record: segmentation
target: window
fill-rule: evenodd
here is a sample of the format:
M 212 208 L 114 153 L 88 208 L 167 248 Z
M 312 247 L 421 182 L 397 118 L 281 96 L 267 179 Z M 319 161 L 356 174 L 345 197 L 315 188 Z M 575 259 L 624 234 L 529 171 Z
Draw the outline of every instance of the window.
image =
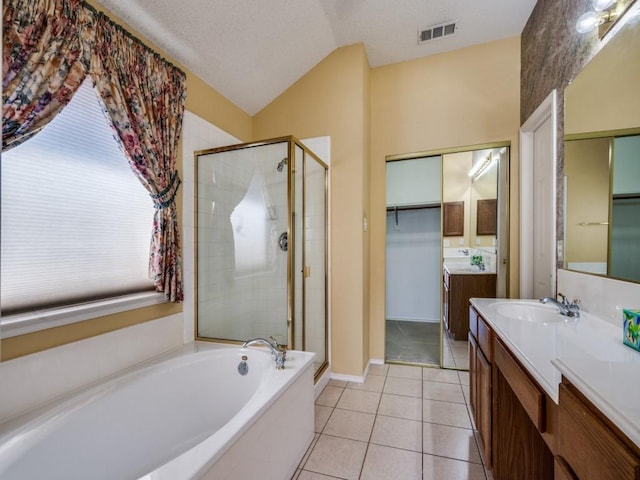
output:
M 152 200 L 129 166 L 113 135 L 90 80 L 86 79 L 69 104 L 39 133 L 23 144 L 2 154 L 1 174 L 1 307 L 3 315 L 64 306 L 139 292 L 153 291 L 153 285 L 147 274 L 150 237 L 154 210 Z

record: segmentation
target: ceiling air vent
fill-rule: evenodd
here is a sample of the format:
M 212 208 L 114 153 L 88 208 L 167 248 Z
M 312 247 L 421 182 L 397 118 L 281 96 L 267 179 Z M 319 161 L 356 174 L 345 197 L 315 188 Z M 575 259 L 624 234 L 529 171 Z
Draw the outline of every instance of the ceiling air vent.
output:
M 455 22 L 448 22 L 429 27 L 425 29 L 419 29 L 418 34 L 418 44 L 452 35 L 455 34 L 457 28 Z

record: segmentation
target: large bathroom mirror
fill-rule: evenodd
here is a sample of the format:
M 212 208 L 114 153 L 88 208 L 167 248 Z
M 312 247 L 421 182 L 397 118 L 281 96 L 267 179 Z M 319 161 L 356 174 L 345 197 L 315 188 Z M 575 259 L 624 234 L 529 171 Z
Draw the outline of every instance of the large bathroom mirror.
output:
M 457 257 L 467 257 L 471 251 L 475 249 L 487 254 L 488 266 L 495 270 L 494 264 L 497 244 L 497 217 L 498 171 L 501 157 L 506 154 L 507 147 L 500 147 L 447 154 L 443 155 L 443 204 L 460 205 L 462 213 L 461 226 L 456 233 L 447 234 L 446 230 L 447 218 L 445 218 L 444 247 L 443 255 L 445 260 Z
M 565 91 L 565 243 L 564 268 L 636 282 L 640 282 L 640 171 L 640 26 L 640 15 L 635 15 L 609 42 L 576 77 Z
M 498 182 L 500 165 L 508 163 L 508 149 L 507 146 L 444 154 L 442 158 L 442 191 L 444 208 L 443 215 L 443 285 L 442 366 L 446 368 L 468 369 L 468 345 L 467 340 L 469 328 L 468 303 L 470 297 L 495 297 L 497 287 L 498 255 Z M 460 228 L 447 228 L 457 226 L 447 216 L 446 205 L 459 206 L 462 213 Z

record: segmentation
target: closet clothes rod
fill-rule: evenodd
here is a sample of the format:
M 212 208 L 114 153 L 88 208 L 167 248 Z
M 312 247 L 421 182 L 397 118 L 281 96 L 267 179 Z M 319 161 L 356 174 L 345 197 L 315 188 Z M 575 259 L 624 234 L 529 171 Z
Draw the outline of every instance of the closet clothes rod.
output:
M 394 212 L 402 210 L 417 210 L 437 208 L 441 208 L 441 204 L 437 203 L 437 204 L 412 205 L 410 206 L 387 206 L 387 212 Z

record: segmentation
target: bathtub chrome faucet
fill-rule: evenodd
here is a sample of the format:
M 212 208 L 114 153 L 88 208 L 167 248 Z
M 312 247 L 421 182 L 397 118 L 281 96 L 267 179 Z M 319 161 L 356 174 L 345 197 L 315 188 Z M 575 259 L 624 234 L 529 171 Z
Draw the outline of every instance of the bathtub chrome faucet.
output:
M 580 318 L 579 300 L 575 299 L 571 304 L 566 297 L 562 293 L 558 293 L 558 295 L 561 299 L 561 302 L 551 297 L 544 297 L 540 299 L 540 303 L 550 303 L 556 306 L 559 310 L 560 314 L 568 317 L 575 318 Z
M 280 370 L 285 368 L 286 352 L 280 345 L 279 346 L 275 340 L 268 340 L 260 337 L 256 337 L 248 340 L 243 343 L 242 348 L 246 348 L 252 345 L 259 344 L 264 345 L 268 347 L 275 358 L 276 369 Z

